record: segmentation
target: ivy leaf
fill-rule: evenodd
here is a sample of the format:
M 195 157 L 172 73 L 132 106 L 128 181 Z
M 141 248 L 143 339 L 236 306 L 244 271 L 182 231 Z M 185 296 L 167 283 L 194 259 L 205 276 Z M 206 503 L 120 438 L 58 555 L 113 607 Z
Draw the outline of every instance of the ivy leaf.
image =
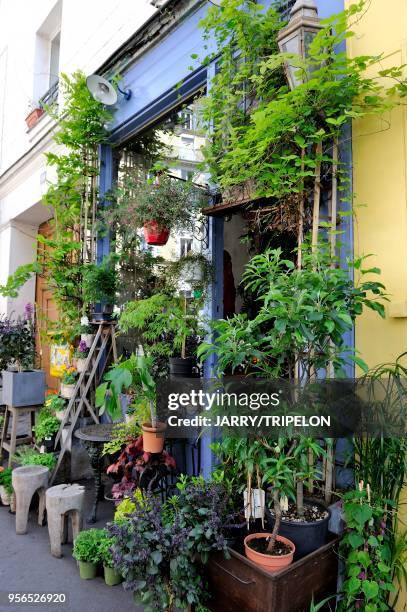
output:
M 362 585 L 362 589 L 367 599 L 370 600 L 376 598 L 379 592 L 379 586 L 377 582 L 373 581 L 363 581 Z

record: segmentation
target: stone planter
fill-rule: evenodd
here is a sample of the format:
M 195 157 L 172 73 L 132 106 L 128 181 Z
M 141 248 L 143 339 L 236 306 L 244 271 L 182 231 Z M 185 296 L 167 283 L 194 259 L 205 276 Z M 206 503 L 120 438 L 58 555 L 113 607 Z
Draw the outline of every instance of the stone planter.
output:
M 32 370 L 30 371 L 17 372 L 5 371 L 2 372 L 3 386 L 3 395 L 2 400 L 4 404 L 17 407 L 40 405 L 44 404 L 46 383 L 45 382 L 45 372 L 41 370 Z
M 11 496 L 6 490 L 4 486 L 0 485 L 0 497 L 1 501 L 4 506 L 10 506 L 11 500 Z
M 73 397 L 76 384 L 67 384 L 61 383 L 60 393 L 58 394 L 65 399 L 70 399 Z
M 87 347 L 89 348 L 92 346 L 95 336 L 95 334 L 81 334 L 81 340 L 85 342 Z
M 76 358 L 75 361 L 76 368 L 79 374 L 85 371 L 86 371 L 86 364 L 87 358 Z

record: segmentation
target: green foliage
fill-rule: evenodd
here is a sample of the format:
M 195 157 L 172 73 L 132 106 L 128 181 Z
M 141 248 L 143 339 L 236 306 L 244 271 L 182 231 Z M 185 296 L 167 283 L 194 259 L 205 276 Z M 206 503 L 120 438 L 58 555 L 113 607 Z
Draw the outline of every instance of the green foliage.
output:
M 201 332 L 198 316 L 200 301 L 190 301 L 188 304 L 184 298 L 162 293 L 157 293 L 146 299 L 129 302 L 125 307 L 119 319 L 119 327 L 124 333 L 131 329 L 135 329 L 142 332 L 145 353 L 155 356 L 161 355 L 169 357 L 181 352 L 186 339 L 190 336 L 198 336 Z
M 19 465 L 23 466 L 30 465 L 39 465 L 44 466 L 49 468 L 50 472 L 53 470 L 56 464 L 56 457 L 51 453 L 40 453 L 33 448 L 25 445 L 18 448 L 13 457 L 13 461 Z
M 10 495 L 13 493 L 12 480 L 12 468 L 2 468 L 2 470 L 0 470 L 0 486 L 3 486 L 6 492 Z
M 142 417 L 138 418 L 136 417 L 128 422 L 121 422 L 114 425 L 110 441 L 104 444 L 102 454 L 105 455 L 112 455 L 120 451 L 124 445 L 137 438 L 141 435 L 141 427 L 139 423 L 148 421 L 149 417 L 149 410 L 145 414 L 145 418 Z
M 390 594 L 396 589 L 392 583 L 391 554 L 388 537 L 386 531 L 386 514 L 389 510 L 379 501 L 371 503 L 369 493 L 361 488 L 357 491 L 351 491 L 344 496 L 344 510 L 347 529 L 340 546 L 340 552 L 345 562 L 346 578 L 343 585 L 343 591 L 344 597 L 339 602 L 339 610 L 349 610 L 357 607 L 365 612 L 374 612 L 385 611 L 389 609 L 388 601 Z
M 100 538 L 98 546 L 98 552 L 100 561 L 104 566 L 108 567 L 113 568 L 113 560 L 112 555 L 111 548 L 115 541 L 110 535 L 106 529 L 103 529 L 101 535 L 100 533 Z
M 81 531 L 75 539 L 72 554 L 77 561 L 80 561 L 97 564 L 101 561 L 101 553 L 100 548 L 101 542 L 105 540 L 106 536 L 105 530 L 93 528 L 83 531 Z
M 0 293 L 14 297 L 29 278 L 36 273 L 42 273 L 58 307 L 59 315 L 56 326 L 68 336 L 84 309 L 84 299 L 82 285 L 84 265 L 81 238 L 79 234 L 81 207 L 89 207 L 99 198 L 96 187 L 99 170 L 98 163 L 98 148 L 106 139 L 107 133 L 104 126 L 111 117 L 111 113 L 100 103 L 93 99 L 86 85 L 86 76 L 80 71 L 73 73 L 72 78 L 62 73 L 60 80 L 60 89 L 63 95 L 64 103 L 62 108 L 53 107 L 46 109 L 57 123 L 59 128 L 54 137 L 54 142 L 64 148 L 62 153 L 47 152 L 46 156 L 48 165 L 56 170 L 56 183 L 50 184 L 43 200 L 44 205 L 51 208 L 53 212 L 53 219 L 51 223 L 52 235 L 48 237 L 42 235 L 36 236 L 40 247 L 37 262 L 18 268 L 15 274 L 9 277 L 6 285 L 0 289 Z M 49 331 L 53 328 L 49 321 Z
M 66 400 L 58 395 L 54 394 L 50 394 L 47 398 L 45 402 L 45 406 L 49 411 L 54 412 L 60 411 L 64 410 L 64 409 L 66 405 Z
M 210 9 L 202 24 L 206 38 L 215 38 L 217 47 L 213 54 L 204 59 L 209 64 L 221 50 L 216 72 L 204 104 L 204 117 L 209 125 L 213 126 L 213 137 L 205 152 L 205 160 L 210 166 L 214 180 L 223 188 L 246 183 L 251 185 L 254 197 L 271 197 L 276 208 L 298 210 L 299 199 L 304 197 L 307 208 L 312 202 L 316 163 L 322 162 L 328 177 L 333 164 L 331 152 L 333 139 L 341 143 L 343 137 L 343 126 L 351 120 L 382 113 L 391 109 L 407 93 L 400 66 L 393 67 L 386 72 L 388 86 L 383 85 L 383 79 L 366 75 L 380 66 L 381 56 L 365 56 L 349 57 L 345 51 L 338 51 L 339 45 L 352 35 L 352 23 L 360 18 L 365 6 L 363 1 L 351 5 L 349 9 L 324 21 L 323 28 L 308 47 L 306 60 L 292 54 L 279 54 L 276 43 L 277 32 L 284 25 L 274 7 L 264 11 L 255 3 L 233 0 L 224 3 L 222 10 Z M 285 62 L 298 68 L 298 75 L 303 82 L 291 91 L 287 85 L 282 68 Z M 340 189 L 347 190 L 348 180 L 345 167 L 340 161 L 337 174 Z M 317 150 L 316 143 L 322 145 L 322 156 Z
M 84 267 L 83 272 L 83 294 L 84 302 L 88 304 L 93 304 L 101 302 L 112 305 L 115 301 L 117 283 L 116 272 L 116 259 L 111 257 L 105 257 L 100 264 L 89 264 Z
M 197 219 L 197 215 L 204 203 L 204 198 L 201 191 L 190 182 L 172 178 L 165 174 L 160 174 L 155 181 L 149 180 L 143 180 L 136 182 L 129 177 L 121 193 L 120 210 L 120 216 L 125 215 L 124 222 L 128 224 L 128 220 L 131 218 L 136 227 L 143 227 L 144 223 L 152 221 L 158 221 L 160 227 L 170 230 L 193 230 Z
M 7 317 L 0 317 L 0 372 L 7 369 L 11 366 L 19 370 L 30 369 L 34 368 L 35 356 L 35 338 L 34 321 L 31 314 L 31 305 L 26 305 L 26 318 L 19 318 L 15 320 Z M 27 311 L 28 307 L 29 313 Z
M 37 422 L 34 428 L 35 437 L 37 441 L 41 441 L 51 437 L 59 430 L 60 422 L 52 413 L 48 408 L 42 408 L 39 413 L 37 418 Z
M 367 307 L 384 316 L 384 308 L 381 302 L 385 297 L 383 285 L 376 281 L 365 281 L 363 275 L 378 273 L 377 269 L 366 270 L 362 268 L 364 258 L 348 262 L 348 270 L 337 266 L 337 260 L 328 256 L 326 246 L 321 245 L 314 255 L 305 251 L 302 269 L 297 269 L 291 261 L 282 259 L 282 249 L 269 250 L 252 258 L 247 265 L 243 278 L 243 286 L 254 298 L 260 307 L 254 319 L 248 320 L 246 315 L 237 315 L 227 320 L 220 320 L 213 323 L 213 328 L 216 335 L 211 343 L 205 343 L 199 348 L 198 355 L 205 360 L 214 352 L 218 358 L 217 372 L 223 372 L 229 367 L 232 371 L 238 366 L 243 365 L 264 376 L 271 377 L 287 376 L 294 378 L 297 364 L 303 377 L 308 379 L 332 362 L 336 375 L 343 375 L 345 364 L 353 361 L 366 369 L 365 365 L 344 342 L 344 334 L 352 329 L 355 318 Z M 355 285 L 349 274 L 351 268 L 360 272 L 361 280 Z

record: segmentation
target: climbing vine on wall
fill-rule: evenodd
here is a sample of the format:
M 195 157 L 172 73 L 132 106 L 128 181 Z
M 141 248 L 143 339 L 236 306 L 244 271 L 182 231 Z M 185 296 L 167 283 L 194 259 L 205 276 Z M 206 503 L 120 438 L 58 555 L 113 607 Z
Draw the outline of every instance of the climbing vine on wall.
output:
M 96 244 L 95 220 L 98 198 L 98 179 L 99 175 L 98 148 L 106 139 L 105 123 L 111 119 L 111 113 L 92 97 L 86 85 L 85 75 L 78 71 L 70 77 L 61 74 L 60 89 L 63 100 L 62 108 L 52 107 L 47 110 L 57 123 L 57 130 L 53 139 L 59 147 L 57 151 L 46 153 L 47 165 L 55 169 L 56 180 L 50 184 L 43 200 L 44 205 L 50 207 L 54 218 L 50 221 L 52 232 L 50 238 L 38 234 L 37 239 L 40 246 L 37 261 L 19 268 L 16 272 L 0 290 L 0 294 L 15 297 L 22 286 L 32 274 L 39 273 L 45 277 L 47 286 L 52 293 L 59 312 L 58 329 L 69 333 L 78 320 L 85 307 L 82 290 L 82 281 L 84 266 L 94 261 Z
M 343 128 L 352 120 L 388 111 L 407 94 L 407 86 L 403 76 L 403 65 L 379 71 L 381 56 L 347 57 L 344 46 L 345 39 L 353 36 L 352 25 L 364 14 L 365 2 L 358 2 L 345 11 L 322 22 L 323 27 L 310 45 L 307 58 L 302 60 L 298 55 L 278 53 L 276 40 L 279 29 L 285 25 L 275 7 L 264 11 L 253 1 L 227 0 L 220 10 L 212 6 L 202 24 L 206 38 L 216 38 L 217 49 L 203 60 L 207 63 L 216 59 L 217 69 L 204 105 L 204 117 L 213 127 L 213 136 L 205 151 L 205 157 L 215 180 L 224 191 L 235 185 L 249 184 L 254 198 L 269 198 L 265 220 L 269 228 L 297 229 L 302 222 L 305 232 L 312 226 L 312 204 L 315 199 L 315 189 L 323 187 L 325 180 L 329 185 L 334 173 L 340 191 L 346 192 L 348 183 L 345 167 L 337 157 L 337 151 L 344 139 L 350 137 Z M 284 76 L 284 66 L 288 63 L 296 67 L 302 83 L 291 91 Z M 378 76 L 366 76 L 374 70 Z M 217 57 L 220 47 L 223 52 Z

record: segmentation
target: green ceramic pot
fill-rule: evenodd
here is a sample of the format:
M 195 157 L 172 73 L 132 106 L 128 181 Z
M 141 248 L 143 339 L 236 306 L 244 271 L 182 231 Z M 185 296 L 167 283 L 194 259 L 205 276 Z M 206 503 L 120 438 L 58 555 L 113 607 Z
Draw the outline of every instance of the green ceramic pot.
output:
M 122 578 L 120 574 L 114 569 L 110 567 L 106 566 L 104 566 L 104 576 L 106 585 L 110 586 L 114 586 L 119 584 L 122 582 Z
M 81 561 L 79 561 L 79 571 L 81 579 L 87 580 L 95 578 L 97 574 L 97 565 L 98 564 Z

